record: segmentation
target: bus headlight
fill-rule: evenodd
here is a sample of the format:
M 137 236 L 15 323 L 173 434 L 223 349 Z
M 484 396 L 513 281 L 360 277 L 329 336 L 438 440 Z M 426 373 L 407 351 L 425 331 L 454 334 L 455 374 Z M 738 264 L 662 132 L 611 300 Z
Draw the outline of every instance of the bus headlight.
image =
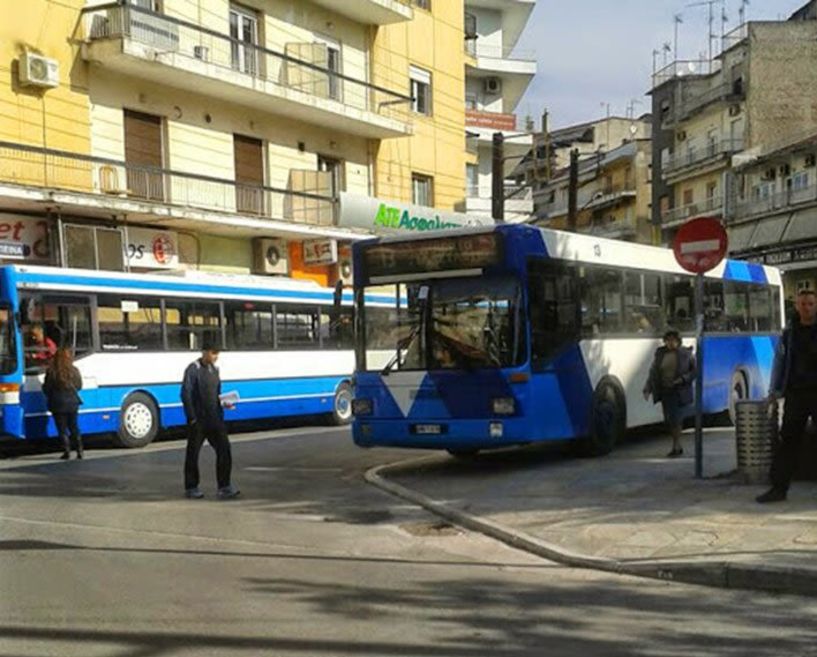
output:
M 501 397 L 492 399 L 492 409 L 494 414 L 499 415 L 512 415 L 516 413 L 514 397 Z
M 352 401 L 352 411 L 354 415 L 358 417 L 363 416 L 369 416 L 373 414 L 373 400 L 368 398 L 357 398 Z

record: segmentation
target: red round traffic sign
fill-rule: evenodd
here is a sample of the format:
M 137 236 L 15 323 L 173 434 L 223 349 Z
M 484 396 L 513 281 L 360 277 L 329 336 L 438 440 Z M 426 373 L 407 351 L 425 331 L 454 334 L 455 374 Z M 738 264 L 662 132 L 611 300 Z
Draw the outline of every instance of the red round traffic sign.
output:
M 716 267 L 723 259 L 727 252 L 728 238 L 726 231 L 718 219 L 707 217 L 702 217 L 686 222 L 678 231 L 673 242 L 673 249 L 676 260 L 682 268 L 693 273 L 704 273 Z

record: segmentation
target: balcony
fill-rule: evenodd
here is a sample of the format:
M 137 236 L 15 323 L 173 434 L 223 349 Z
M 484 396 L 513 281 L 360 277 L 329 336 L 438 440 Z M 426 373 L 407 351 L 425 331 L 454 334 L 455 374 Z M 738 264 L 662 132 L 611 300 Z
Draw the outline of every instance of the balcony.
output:
M 75 153 L 0 141 L 0 193 L 14 209 L 42 209 L 44 203 L 58 206 L 75 214 L 109 219 L 113 215 L 126 215 L 133 221 L 155 222 L 159 220 L 168 227 L 206 228 L 212 232 L 257 234 L 264 231 L 303 237 L 308 235 L 343 236 L 348 239 L 350 234 L 335 228 L 337 200 L 326 192 L 330 188 L 327 172 L 291 170 L 287 188 L 247 185 L 224 179 L 164 169 L 129 165 L 125 162 Z
M 703 92 L 684 99 L 675 105 L 669 113 L 663 118 L 662 125 L 664 129 L 670 128 L 680 122 L 687 120 L 696 113 L 711 105 L 721 102 L 732 103 L 742 102 L 745 98 L 745 91 L 742 85 L 737 85 L 733 83 L 724 83 Z
M 604 238 L 629 240 L 637 238 L 638 232 L 638 222 L 633 213 L 628 213 L 625 217 L 612 221 L 597 221 L 585 226 L 579 227 L 579 232 L 585 233 Z
M 344 0 L 340 2 L 336 0 L 311 0 L 315 4 L 320 5 L 333 12 L 347 17 L 360 24 L 382 26 L 412 20 L 413 16 L 413 10 L 411 0 Z
M 702 216 L 720 216 L 723 214 L 724 200 L 722 196 L 713 196 L 699 203 L 695 203 L 671 209 L 664 214 L 662 218 L 662 227 L 667 228 L 676 226 L 690 219 Z
M 680 60 L 673 62 L 654 73 L 652 79 L 652 88 L 656 88 L 674 79 L 707 76 L 719 72 L 722 68 L 722 62 L 718 59 L 713 60 Z
M 817 186 L 810 186 L 797 189 L 791 189 L 776 193 L 764 198 L 759 198 L 751 200 L 741 199 L 736 203 L 734 209 L 730 214 L 730 219 L 738 220 L 756 218 L 787 211 L 793 211 L 802 205 L 817 204 Z
M 704 146 L 690 145 L 683 152 L 673 154 L 667 157 L 663 163 L 663 173 L 666 178 L 672 177 L 687 169 L 695 167 L 700 168 L 718 161 L 743 150 L 744 146 L 744 139 L 725 139 L 712 141 Z
M 84 9 L 82 16 L 84 35 L 82 52 L 85 60 L 119 74 L 147 80 L 193 93 L 204 94 L 233 103 L 323 126 L 331 126 L 336 131 L 377 139 L 412 135 L 409 97 L 331 70 L 316 62 L 326 62 L 325 45 L 310 43 L 295 44 L 284 54 L 244 42 L 199 26 L 130 5 L 110 4 Z
M 506 220 L 511 220 L 527 218 L 533 214 L 534 207 L 532 190 L 529 186 L 519 185 L 506 185 L 504 187 L 505 198 L 504 207 Z M 466 188 L 466 195 L 465 212 L 485 216 L 490 216 L 492 211 L 492 191 L 490 187 L 486 186 L 471 185 Z
M 626 183 L 622 185 L 606 187 L 593 193 L 589 201 L 586 202 L 582 209 L 597 210 L 614 206 L 625 201 L 629 201 L 637 197 L 637 191 L 633 183 Z

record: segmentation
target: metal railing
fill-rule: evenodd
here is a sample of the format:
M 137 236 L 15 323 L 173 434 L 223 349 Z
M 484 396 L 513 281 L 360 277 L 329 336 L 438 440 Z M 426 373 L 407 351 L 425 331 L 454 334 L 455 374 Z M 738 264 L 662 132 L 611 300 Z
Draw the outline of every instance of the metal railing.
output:
M 687 146 L 683 152 L 668 156 L 663 165 L 664 172 L 668 173 L 705 162 L 726 155 L 739 152 L 744 148 L 744 139 L 725 139 L 715 141 L 702 145 L 695 144 Z
M 733 219 L 741 219 L 768 214 L 780 210 L 786 210 L 798 205 L 805 204 L 817 203 L 817 185 L 796 189 L 790 189 L 772 194 L 767 197 L 749 200 L 740 198 L 735 204 L 734 209 L 729 213 Z
M 517 185 L 506 184 L 503 188 L 504 192 L 504 197 L 506 201 L 521 200 L 527 201 L 533 199 L 533 189 L 528 185 L 523 184 Z M 488 185 L 466 185 L 466 197 L 472 199 L 492 199 L 492 188 Z
M 667 211 L 662 218 L 662 223 L 666 225 L 670 225 L 696 217 L 712 213 L 717 214 L 722 213 L 724 206 L 724 200 L 723 196 L 713 196 L 700 202 L 674 208 Z
M 335 102 L 342 106 L 370 112 L 410 125 L 410 97 L 326 68 L 327 50 L 325 45 L 313 43 L 288 44 L 288 53 L 278 52 L 190 23 L 131 5 L 119 2 L 84 9 L 82 15 L 83 39 L 91 42 L 110 39 L 128 39 L 152 49 L 150 59 L 173 67 L 179 57 L 187 61 L 186 75 L 191 62 L 200 68 L 201 74 L 228 81 L 227 72 L 246 77 L 258 88 L 273 94 L 285 94 L 289 100 L 296 99 L 292 91 Z M 268 83 L 267 87 L 257 87 L 258 82 Z
M 673 62 L 654 73 L 652 83 L 653 88 L 657 87 L 672 79 L 677 78 L 711 75 L 721 70 L 722 66 L 721 60 L 717 59 L 715 60 L 680 60 Z
M 745 98 L 745 92 L 742 86 L 736 87 L 735 83 L 722 83 L 715 87 L 683 99 L 673 107 L 663 122 L 664 127 L 688 119 L 693 113 L 709 105 L 720 101 L 741 100 Z
M 167 206 L 175 206 L 287 221 L 302 224 L 328 226 L 335 224 L 336 198 L 302 188 L 297 190 L 246 184 L 219 178 L 151 167 L 133 165 L 120 161 L 10 142 L 0 141 L 0 182 L 23 186 L 67 191 L 94 196 L 96 200 L 117 198 Z

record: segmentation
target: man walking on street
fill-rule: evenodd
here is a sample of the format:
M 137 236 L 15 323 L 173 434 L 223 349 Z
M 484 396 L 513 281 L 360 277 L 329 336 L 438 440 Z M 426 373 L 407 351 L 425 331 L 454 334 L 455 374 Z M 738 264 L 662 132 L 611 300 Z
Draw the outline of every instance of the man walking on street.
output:
M 785 397 L 781 435 L 781 442 L 774 456 L 771 471 L 772 488 L 755 499 L 759 503 L 784 502 L 796 466 L 803 436 L 809 417 L 817 423 L 817 299 L 813 290 L 801 290 L 796 301 L 796 314 L 784 331 L 775 354 L 770 387 L 769 403 L 777 403 L 778 398 Z
M 188 438 L 184 471 L 185 495 L 191 499 L 199 499 L 205 497 L 199 486 L 199 472 L 198 463 L 200 450 L 205 438 L 216 451 L 216 468 L 219 499 L 229 499 L 237 497 L 240 493 L 231 483 L 231 450 L 224 420 L 224 412 L 221 400 L 221 384 L 219 372 L 216 366 L 220 350 L 212 344 L 205 344 L 200 358 L 189 365 L 185 371 L 181 393 L 187 424 Z

